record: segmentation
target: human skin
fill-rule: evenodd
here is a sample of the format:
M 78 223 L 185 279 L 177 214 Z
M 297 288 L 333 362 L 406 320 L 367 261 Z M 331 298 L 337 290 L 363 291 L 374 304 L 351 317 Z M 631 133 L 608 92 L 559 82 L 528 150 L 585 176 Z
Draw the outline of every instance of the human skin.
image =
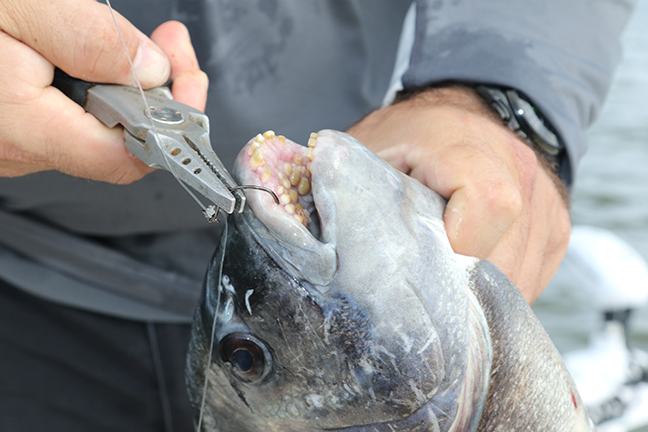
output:
M 61 0 L 54 2 L 35 0 L 0 0 L 0 87 L 0 176 L 11 177 L 46 170 L 56 170 L 75 176 L 121 184 L 134 182 L 152 170 L 124 148 L 121 128 L 109 129 L 51 85 L 55 65 L 72 76 L 88 81 L 132 85 L 135 81 L 122 45 L 107 6 L 91 0 Z M 206 74 L 200 70 L 187 29 L 179 22 L 168 22 L 158 27 L 149 39 L 125 19 L 117 14 L 119 25 L 139 79 L 144 88 L 160 86 L 170 78 L 174 81 L 173 94 L 175 99 L 201 110 L 205 107 L 208 82 Z
M 529 146 L 505 126 L 488 108 L 472 89 L 457 85 L 423 90 L 404 100 L 372 113 L 350 129 L 350 133 L 399 170 L 409 174 L 448 200 L 444 220 L 451 245 L 457 253 L 490 260 L 519 288 L 527 302 L 532 303 L 540 295 L 557 270 L 567 248 L 570 230 L 567 193 L 564 186 Z
M 566 203 L 547 169 L 543 168 L 533 151 L 491 114 L 471 91 L 460 86 L 425 91 L 367 116 L 349 132 L 397 168 L 411 175 L 448 199 L 445 221 L 451 243 L 456 252 L 490 260 L 515 283 L 529 302 L 534 301 L 555 273 L 567 247 L 569 232 L 569 218 Z M 133 85 L 134 79 L 122 45 L 107 7 L 93 0 L 59 0 L 53 3 L 34 0 L 0 0 L 0 136 L 0 176 L 11 177 L 46 170 L 56 170 L 75 176 L 121 184 L 138 180 L 152 170 L 128 152 L 123 145 L 121 127 L 109 129 L 51 85 L 55 65 L 74 77 L 89 81 Z M 143 88 L 157 87 L 172 78 L 174 99 L 201 110 L 205 107 L 208 83 L 207 77 L 200 69 L 186 28 L 178 22 L 167 22 L 156 29 L 149 39 L 117 13 L 121 32 Z

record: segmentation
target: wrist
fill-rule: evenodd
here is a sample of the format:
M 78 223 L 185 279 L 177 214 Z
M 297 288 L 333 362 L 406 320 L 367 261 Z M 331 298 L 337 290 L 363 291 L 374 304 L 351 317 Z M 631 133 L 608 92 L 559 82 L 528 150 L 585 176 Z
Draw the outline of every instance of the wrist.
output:
M 491 85 L 477 84 L 471 85 L 453 82 L 445 82 L 429 86 L 405 90 L 399 93 L 395 99 L 395 103 L 415 100 L 419 100 L 438 105 L 443 104 L 460 108 L 479 114 L 504 125 L 528 144 L 552 171 L 559 175 L 562 162 L 566 159 L 565 154 L 565 146 L 555 129 L 541 112 L 530 100 L 527 96 L 512 88 Z
M 394 105 L 406 103 L 415 108 L 448 108 L 460 110 L 483 118 L 505 130 L 534 151 L 539 164 L 552 180 L 566 205 L 569 209 L 569 193 L 565 182 L 559 175 L 561 161 L 565 159 L 565 151 L 559 141 L 559 151 L 553 155 L 543 150 L 541 146 L 528 139 L 528 135 L 519 130 L 519 126 L 511 125 L 508 120 L 513 113 L 508 112 L 508 118 L 502 115 L 500 111 L 490 103 L 476 87 L 456 82 L 446 82 L 430 86 L 404 90 L 398 93 L 394 101 Z M 548 124 L 549 132 L 554 133 Z M 556 139 L 559 139 L 556 133 Z
M 443 106 L 460 109 L 489 119 L 497 123 L 501 123 L 500 119 L 492 110 L 482 97 L 480 97 L 473 87 L 458 83 L 446 83 L 442 84 L 404 90 L 398 93 L 393 103 L 394 105 L 406 102 L 414 106 L 439 107 Z

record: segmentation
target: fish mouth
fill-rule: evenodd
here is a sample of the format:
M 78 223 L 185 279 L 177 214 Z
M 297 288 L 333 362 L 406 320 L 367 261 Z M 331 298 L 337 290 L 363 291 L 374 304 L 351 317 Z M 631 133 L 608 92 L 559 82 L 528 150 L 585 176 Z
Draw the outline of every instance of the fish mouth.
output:
M 240 216 L 234 215 L 235 224 L 242 223 L 258 244 L 279 267 L 300 282 L 305 281 L 321 292 L 330 294 L 312 298 L 335 298 L 344 289 L 345 298 L 352 298 L 362 312 L 360 318 L 371 317 L 371 342 L 381 349 L 363 354 L 358 372 L 385 377 L 387 368 L 368 368 L 370 364 L 380 365 L 383 351 L 392 339 L 393 327 L 405 328 L 415 316 L 430 324 L 417 327 L 407 335 L 407 344 L 394 344 L 395 354 L 383 363 L 390 366 L 393 358 L 401 358 L 403 367 L 396 368 L 401 377 L 406 369 L 412 378 L 398 388 L 412 400 L 405 411 L 393 412 L 392 386 L 386 399 L 389 413 L 364 420 L 379 422 L 349 427 L 336 426 L 334 421 L 322 430 L 353 432 L 412 430 L 436 430 L 441 422 L 453 424 L 450 430 L 460 430 L 481 413 L 471 399 L 484 394 L 478 387 L 485 385 L 479 378 L 487 367 L 481 364 L 482 345 L 472 344 L 476 366 L 470 365 L 469 373 L 477 377 L 462 381 L 458 373 L 446 382 L 440 380 L 446 373 L 441 359 L 446 348 L 436 327 L 435 312 L 455 295 L 429 295 L 427 289 L 436 283 L 435 274 L 420 279 L 410 278 L 411 269 L 416 269 L 421 258 L 400 260 L 396 257 L 429 257 L 426 263 L 452 264 L 449 245 L 438 240 L 446 237 L 440 221 L 443 200 L 422 187 L 413 187 L 406 178 L 352 138 L 340 132 L 324 130 L 310 136 L 307 146 L 302 146 L 270 131 L 256 135 L 239 154 L 232 174 L 239 184 L 259 186 L 270 189 L 280 202 L 270 193 L 253 190 L 247 191 L 248 209 Z M 458 394 L 464 403 L 454 413 L 442 411 L 431 398 L 439 384 L 448 385 L 447 394 Z M 430 233 L 424 240 L 408 234 L 414 214 Z M 362 246 L 364 237 L 372 244 L 383 245 L 394 238 L 394 233 L 400 235 L 390 248 L 375 247 L 369 252 Z M 450 286 L 453 281 L 465 284 L 463 272 L 451 272 L 443 283 Z M 374 260 L 359 270 L 348 264 L 368 255 Z M 348 338 L 354 333 L 340 331 L 340 341 L 365 341 L 367 332 L 355 339 Z M 369 231 L 363 229 L 370 215 L 381 215 L 380 224 L 374 220 Z M 419 368 L 405 367 L 425 357 L 427 366 Z M 449 324 L 455 325 L 454 314 L 441 314 Z M 377 278 L 382 280 L 381 289 L 368 289 Z M 427 288 L 411 295 L 415 285 Z M 388 314 L 389 318 L 383 326 L 379 318 Z M 461 338 L 455 338 L 452 343 L 461 343 Z M 311 293 L 309 284 L 301 284 Z M 441 256 L 431 259 L 436 252 Z M 327 332 L 328 338 L 336 332 Z
M 242 160 L 238 161 L 235 177 L 240 181 L 250 185 L 260 186 L 274 193 L 273 202 L 269 201 L 268 196 L 254 196 L 249 198 L 251 208 L 256 214 L 264 216 L 264 220 L 273 219 L 281 220 L 285 226 L 294 222 L 295 227 L 303 226 L 318 240 L 320 236 L 319 222 L 312 192 L 312 165 L 314 158 L 314 150 L 318 142 L 318 133 L 311 133 L 308 142 L 308 147 L 302 146 L 270 130 L 253 138 L 242 151 Z
M 237 158 L 232 175 L 239 184 L 259 186 L 270 191 L 250 190 L 246 192 L 248 205 L 251 212 L 246 211 L 243 216 L 251 231 L 256 234 L 259 244 L 286 270 L 295 278 L 310 283 L 323 292 L 334 278 L 338 263 L 335 248 L 335 226 L 334 222 L 335 206 L 325 189 L 331 185 L 318 181 L 318 177 L 324 178 L 334 170 L 327 158 L 317 159 L 318 150 L 334 144 L 333 131 L 323 131 L 311 134 L 307 146 L 302 146 L 270 130 L 249 141 Z

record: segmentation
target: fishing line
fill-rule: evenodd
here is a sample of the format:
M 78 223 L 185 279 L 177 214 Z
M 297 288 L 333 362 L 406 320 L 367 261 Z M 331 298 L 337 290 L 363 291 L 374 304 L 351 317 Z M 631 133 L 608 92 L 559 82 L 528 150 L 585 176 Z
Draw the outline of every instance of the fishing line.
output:
M 217 300 L 218 302 L 215 314 L 213 320 L 210 339 L 209 352 L 207 362 L 205 366 L 204 373 L 204 380 L 199 413 L 199 417 L 196 432 L 200 432 L 204 415 L 204 411 L 209 381 L 208 376 L 209 370 L 209 366 L 211 365 L 215 340 L 217 317 L 219 312 L 220 304 L 220 296 L 222 289 L 221 285 L 221 281 L 219 279 L 219 284 L 218 295 Z
M 152 116 L 151 110 L 140 82 L 131 59 L 123 36 L 119 26 L 112 6 L 110 0 L 106 0 L 106 2 L 123 47 L 138 89 L 142 98 L 145 108 L 145 112 L 151 123 L 152 130 L 159 142 L 160 138 Z M 181 181 L 173 170 L 169 170 L 177 181 L 185 190 L 198 204 L 202 208 L 203 212 L 210 221 L 214 220 L 218 213 L 218 209 L 214 210 L 213 206 L 206 207 L 188 187 Z M 169 156 L 164 152 L 162 152 L 168 164 L 169 162 Z
M 207 391 L 209 366 L 212 360 L 212 353 L 215 342 L 215 332 L 218 314 L 220 306 L 220 298 L 222 289 L 221 282 L 222 265 L 224 257 L 224 250 L 226 242 L 223 240 L 223 253 L 221 260 L 219 274 L 219 285 L 216 312 L 214 316 L 211 332 L 209 354 L 207 364 L 205 370 L 205 377 L 201 405 L 197 430 L 200 431 L 202 423 Z M 152 130 L 159 141 L 158 132 L 153 119 L 147 99 L 137 75 L 115 15 L 110 0 L 106 0 L 106 2 L 126 55 L 133 75 L 145 107 L 145 112 L 151 123 Z M 217 215 L 219 210 L 213 206 L 206 207 L 186 185 L 177 177 L 176 173 L 170 170 L 176 180 L 199 205 L 207 217 Z M 225 220 L 223 237 L 226 239 L 227 235 L 227 220 Z M 278 199 L 274 193 L 270 191 L 274 196 L 278 203 Z M 168 163 L 168 156 L 163 152 Z
M 213 353 L 215 342 L 217 318 L 219 312 L 222 289 L 222 269 L 226 245 L 226 241 L 223 241 L 221 258 L 218 276 L 218 286 L 217 305 L 213 320 L 211 331 L 208 357 L 204 373 L 204 382 L 201 400 L 197 430 L 201 430 L 208 387 L 209 380 L 208 379 L 209 367 L 212 361 Z M 114 24 L 125 52 L 138 89 L 145 107 L 145 112 L 151 123 L 152 130 L 158 140 L 160 139 L 151 112 L 150 107 L 130 56 L 112 6 L 110 0 L 106 0 Z M 188 187 L 181 181 L 173 170 L 170 170 L 176 180 L 198 204 L 208 218 L 214 217 L 218 214 L 219 210 L 213 206 L 206 207 Z M 275 192 L 268 188 L 257 185 L 244 185 L 231 188 L 231 190 L 236 190 L 251 189 L 263 191 L 270 194 L 276 203 L 280 205 L 280 201 Z M 224 224 L 223 239 L 227 238 L 228 225 L 226 218 Z M 169 157 L 163 153 L 168 163 Z
M 208 358 L 204 373 L 204 383 L 201 401 L 197 431 L 201 430 L 209 380 L 208 382 L 209 365 L 211 364 L 215 340 L 217 319 L 220 306 L 220 299 L 222 291 L 222 269 L 226 245 L 226 241 L 222 241 L 222 252 L 218 275 L 218 287 L 217 304 L 211 330 Z M 119 26 L 112 6 L 110 0 L 106 0 L 111 16 L 125 52 L 133 75 L 145 107 L 145 112 L 151 123 L 151 127 L 153 132 L 159 141 L 159 135 L 152 116 L 149 104 L 136 72 L 128 51 L 125 41 Z M 174 171 L 170 170 L 176 180 L 198 204 L 209 219 L 210 215 L 214 216 L 218 214 L 219 210 L 213 206 L 206 207 L 186 185 L 179 179 Z M 271 194 L 278 205 L 280 201 L 273 191 L 265 187 L 252 185 L 250 186 L 239 186 L 232 188 L 233 190 L 244 189 L 253 189 L 262 190 Z M 227 238 L 228 225 L 226 218 L 224 224 L 223 239 Z M 169 157 L 163 153 L 168 163 Z
M 110 0 L 106 0 L 111 16 L 125 52 L 138 89 L 145 107 L 145 112 L 151 123 L 152 130 L 159 142 L 160 139 L 157 128 L 156 128 L 146 96 L 135 70 L 134 65 L 131 59 L 123 36 L 119 26 L 113 9 Z M 217 221 L 217 217 L 220 209 L 213 205 L 205 206 L 195 194 L 181 181 L 173 170 L 169 170 L 176 180 L 195 201 L 201 208 L 205 216 L 209 222 Z M 275 192 L 268 188 L 258 185 L 243 185 L 229 188 L 231 191 L 249 189 L 259 190 L 269 193 L 273 198 L 277 205 L 281 203 Z M 170 159 L 167 154 L 162 152 L 168 163 Z
M 218 273 L 218 285 L 217 304 L 213 319 L 210 338 L 209 351 L 207 362 L 204 371 L 204 379 L 203 388 L 199 413 L 199 417 L 196 431 L 201 432 L 201 428 L 203 419 L 209 380 L 208 379 L 209 370 L 212 360 L 213 352 L 215 341 L 217 319 L 221 303 L 221 295 L 223 288 L 223 277 L 222 272 L 224 259 L 226 252 L 228 233 L 228 220 L 225 218 L 223 231 L 220 244 L 221 252 Z

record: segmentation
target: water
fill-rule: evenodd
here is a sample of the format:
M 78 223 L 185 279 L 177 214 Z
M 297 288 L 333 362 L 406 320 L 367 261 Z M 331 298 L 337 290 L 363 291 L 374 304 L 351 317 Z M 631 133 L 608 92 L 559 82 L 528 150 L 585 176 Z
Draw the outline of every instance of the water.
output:
M 637 9 L 623 36 L 624 54 L 609 95 L 598 120 L 589 131 L 590 148 L 581 164 L 573 193 L 572 223 L 593 225 L 609 229 L 626 241 L 648 259 L 648 28 L 644 25 L 648 20 L 648 0 L 640 0 Z M 599 323 L 599 316 L 590 300 L 585 287 L 572 269 L 566 263 L 561 268 L 545 292 L 536 303 L 534 309 L 556 345 L 562 353 L 586 346 L 588 335 Z M 639 347 L 648 351 L 648 307 L 644 307 L 633 316 L 631 340 Z

